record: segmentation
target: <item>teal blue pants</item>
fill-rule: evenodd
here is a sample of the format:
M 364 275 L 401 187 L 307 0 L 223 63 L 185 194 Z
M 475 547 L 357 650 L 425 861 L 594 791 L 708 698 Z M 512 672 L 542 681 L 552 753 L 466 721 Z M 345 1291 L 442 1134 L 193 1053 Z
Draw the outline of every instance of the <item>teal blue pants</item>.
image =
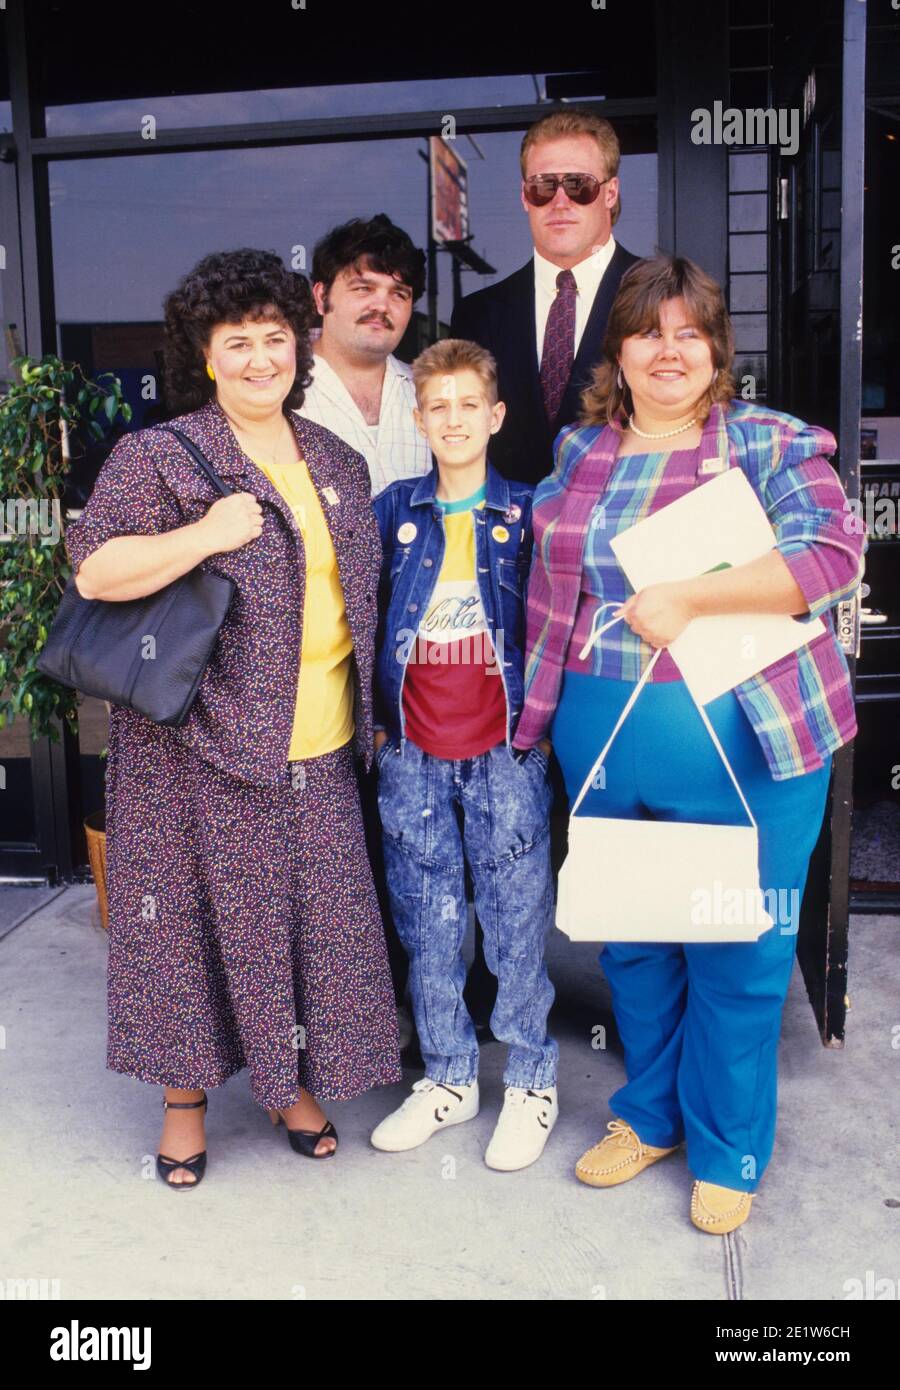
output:
M 783 781 L 773 781 L 757 738 L 732 691 L 705 707 L 759 826 L 760 883 L 775 924 L 754 943 L 669 944 L 607 943 L 601 955 L 624 1051 L 627 1082 L 610 1098 L 610 1109 L 650 1145 L 668 1147 L 686 1140 L 688 1163 L 695 1178 L 754 1193 L 773 1151 L 777 1104 L 777 1052 L 782 1013 L 796 949 L 799 910 L 809 862 L 823 819 L 831 766 Z M 578 814 L 713 823 L 747 824 L 739 798 L 682 681 L 647 683 L 621 729 L 606 760 L 603 784 L 587 794 Z M 633 688 L 632 683 L 567 672 L 551 734 L 571 805 Z

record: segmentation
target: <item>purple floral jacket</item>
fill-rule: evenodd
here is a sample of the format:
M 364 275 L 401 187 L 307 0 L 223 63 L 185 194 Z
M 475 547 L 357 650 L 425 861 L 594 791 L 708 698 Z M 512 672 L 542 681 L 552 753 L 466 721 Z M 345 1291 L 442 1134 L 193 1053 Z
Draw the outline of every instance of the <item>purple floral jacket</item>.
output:
M 215 766 L 257 786 L 280 786 L 289 781 L 287 756 L 293 724 L 301 647 L 305 573 L 305 547 L 289 506 L 263 472 L 242 451 L 218 403 L 212 402 L 171 422 L 193 440 L 235 490 L 254 493 L 263 508 L 262 535 L 237 550 L 211 556 L 200 566 L 234 579 L 237 590 L 186 722 L 170 732 Z M 364 458 L 329 430 L 290 411 L 289 418 L 318 495 L 335 550 L 354 647 L 354 749 L 369 770 L 373 758 L 372 683 L 381 543 L 370 495 L 370 476 Z M 199 468 L 172 435 L 155 427 L 124 436 L 107 457 L 81 516 L 66 529 L 66 544 L 75 574 L 87 556 L 112 537 L 131 534 L 156 534 L 200 520 L 218 496 Z M 138 721 L 145 718 L 132 711 L 116 711 Z

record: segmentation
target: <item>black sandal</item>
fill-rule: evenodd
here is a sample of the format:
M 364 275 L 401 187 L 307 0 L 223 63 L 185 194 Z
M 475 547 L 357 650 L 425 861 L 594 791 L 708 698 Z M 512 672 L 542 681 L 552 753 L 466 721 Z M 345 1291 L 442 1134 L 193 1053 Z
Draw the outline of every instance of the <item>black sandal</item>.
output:
M 330 1120 L 326 1120 L 325 1126 L 317 1133 L 312 1131 L 288 1129 L 285 1124 L 290 1145 L 294 1152 L 315 1159 L 322 1159 L 332 1157 L 337 1152 L 338 1142 L 338 1134 Z M 322 1138 L 332 1138 L 336 1141 L 334 1148 L 318 1154 L 314 1151 Z M 281 1114 L 276 1110 L 267 1110 L 274 1126 L 284 1123 Z
M 158 1177 L 168 1186 L 174 1190 L 192 1190 L 197 1187 L 205 1174 L 207 1162 L 207 1151 L 205 1150 L 189 1158 L 176 1160 L 158 1152 L 156 1160 L 156 1169 Z M 205 1094 L 202 1100 L 193 1102 L 169 1102 L 165 1097 L 163 1101 L 164 1111 L 170 1108 L 196 1108 L 208 1106 L 208 1099 Z M 185 1168 L 193 1175 L 194 1181 L 190 1183 L 184 1181 L 177 1183 L 171 1181 L 171 1173 L 180 1168 Z

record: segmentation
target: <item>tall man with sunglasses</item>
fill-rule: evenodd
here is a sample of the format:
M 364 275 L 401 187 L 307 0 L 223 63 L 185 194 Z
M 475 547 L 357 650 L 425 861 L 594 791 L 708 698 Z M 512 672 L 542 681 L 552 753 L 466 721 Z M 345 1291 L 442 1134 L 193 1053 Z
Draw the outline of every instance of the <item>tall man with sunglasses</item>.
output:
M 521 146 L 522 206 L 529 219 L 534 248 L 533 258 L 506 279 L 460 300 L 452 316 L 451 336 L 471 339 L 489 350 L 497 360 L 499 397 L 508 407 L 504 427 L 492 441 L 491 462 L 507 478 L 536 484 L 553 469 L 552 442 L 560 429 L 576 420 L 580 406 L 579 398 L 599 357 L 609 311 L 623 273 L 639 258 L 615 243 L 611 230 L 620 213 L 618 140 L 609 122 L 591 112 L 565 109 L 542 118 L 526 132 Z

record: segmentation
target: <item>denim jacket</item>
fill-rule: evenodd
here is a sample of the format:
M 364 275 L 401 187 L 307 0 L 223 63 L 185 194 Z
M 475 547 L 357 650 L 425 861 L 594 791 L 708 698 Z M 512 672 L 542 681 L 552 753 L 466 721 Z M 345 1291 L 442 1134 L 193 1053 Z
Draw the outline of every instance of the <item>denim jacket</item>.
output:
M 379 623 L 376 647 L 375 701 L 375 728 L 384 728 L 392 741 L 405 742 L 406 734 L 401 694 L 410 652 L 415 650 L 414 635 L 430 601 L 440 573 L 445 553 L 444 516 L 435 499 L 439 473 L 435 464 L 427 475 L 397 480 L 378 495 L 373 503 L 381 534 L 383 557 L 379 594 Z M 504 479 L 488 461 L 484 509 L 474 509 L 476 574 L 485 617 L 497 657 L 507 703 L 507 747 L 510 743 L 523 705 L 524 685 L 525 594 L 532 556 L 532 486 Z

